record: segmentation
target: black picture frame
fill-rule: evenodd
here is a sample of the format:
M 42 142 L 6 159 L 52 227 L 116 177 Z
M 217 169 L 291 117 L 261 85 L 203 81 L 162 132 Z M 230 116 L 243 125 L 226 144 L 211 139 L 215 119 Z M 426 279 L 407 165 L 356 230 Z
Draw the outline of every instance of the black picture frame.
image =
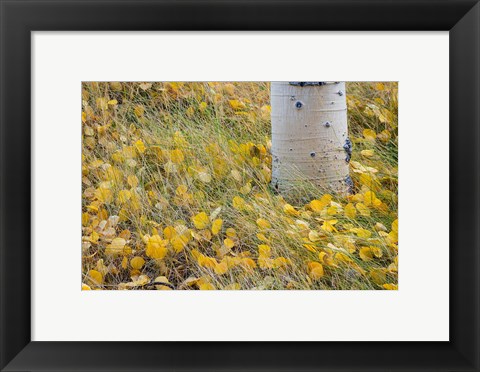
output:
M 332 370 L 355 371 L 480 371 L 479 336 L 479 194 L 480 14 L 480 6 L 477 0 L 389 0 L 278 0 L 182 1 L 160 0 L 83 0 L 0 0 L 1 50 L 0 157 L 0 236 L 1 240 L 0 327 L 0 368 L 5 371 L 139 371 L 235 370 L 322 371 Z M 31 181 L 31 31 L 93 30 L 98 31 L 143 30 L 376 30 L 449 30 L 450 53 L 450 98 L 450 208 L 445 203 L 445 215 L 439 223 L 446 225 L 449 217 L 450 239 L 450 342 L 158 342 L 31 342 L 31 335 Z M 433 137 L 429 154 L 437 151 Z

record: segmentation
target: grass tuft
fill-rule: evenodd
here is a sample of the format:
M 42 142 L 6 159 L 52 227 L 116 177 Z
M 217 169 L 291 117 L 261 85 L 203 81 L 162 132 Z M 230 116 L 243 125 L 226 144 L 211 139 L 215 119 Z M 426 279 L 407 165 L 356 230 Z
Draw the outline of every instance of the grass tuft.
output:
M 398 278 L 398 198 L 397 83 L 347 83 L 347 96 L 349 131 L 353 146 L 350 172 L 354 185 L 354 194 L 347 197 L 330 194 L 306 182 L 296 185 L 288 197 L 277 194 L 270 187 L 271 176 L 269 83 L 174 83 L 110 83 L 87 82 L 82 85 L 82 123 L 83 133 L 82 174 L 82 289 L 396 289 Z

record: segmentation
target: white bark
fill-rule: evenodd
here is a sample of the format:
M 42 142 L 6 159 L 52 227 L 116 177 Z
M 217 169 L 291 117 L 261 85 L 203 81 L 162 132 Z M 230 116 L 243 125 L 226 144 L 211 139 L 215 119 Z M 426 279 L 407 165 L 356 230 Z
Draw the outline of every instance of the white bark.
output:
M 344 193 L 348 192 L 349 168 L 348 164 L 349 158 L 345 146 L 348 136 L 345 82 L 329 82 L 324 85 L 311 86 L 307 84 L 303 86 L 292 85 L 288 82 L 271 82 L 271 89 L 272 155 L 272 186 L 279 191 L 286 191 L 300 182 L 307 180 L 314 184 L 332 191 Z

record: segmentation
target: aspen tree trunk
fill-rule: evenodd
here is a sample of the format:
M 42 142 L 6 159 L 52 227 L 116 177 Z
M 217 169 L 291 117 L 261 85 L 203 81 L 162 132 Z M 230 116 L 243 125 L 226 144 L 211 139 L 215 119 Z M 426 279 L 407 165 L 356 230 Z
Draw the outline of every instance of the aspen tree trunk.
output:
M 351 150 L 351 143 L 348 136 L 345 82 L 271 82 L 271 89 L 272 159 L 272 186 L 280 192 L 288 190 L 303 181 L 307 181 L 333 192 L 346 193 L 351 191 L 352 184 L 349 175 L 349 165 Z

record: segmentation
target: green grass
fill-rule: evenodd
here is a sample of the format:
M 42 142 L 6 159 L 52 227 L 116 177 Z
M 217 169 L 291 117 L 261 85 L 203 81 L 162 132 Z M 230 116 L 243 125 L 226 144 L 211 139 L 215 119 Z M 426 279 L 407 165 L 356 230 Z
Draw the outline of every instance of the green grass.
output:
M 83 138 L 82 269 L 84 288 L 99 289 L 351 289 L 381 289 L 397 282 L 397 234 L 392 225 L 397 218 L 397 83 L 347 83 L 347 96 L 350 139 L 354 144 L 351 173 L 355 186 L 355 196 L 335 195 L 321 211 L 315 211 L 308 205 L 312 199 L 321 200 L 327 192 L 307 183 L 296 186 L 294 196 L 285 199 L 273 192 L 269 184 L 271 168 L 270 141 L 269 83 L 109 83 L 84 83 L 82 113 Z M 203 212 L 212 218 L 196 227 L 192 218 Z M 212 221 L 222 219 L 222 228 L 216 235 L 212 233 Z M 344 208 L 349 203 L 356 207 L 356 216 L 346 216 Z M 331 232 L 322 228 L 325 221 L 338 220 Z M 270 226 L 262 229 L 257 223 L 258 219 L 268 220 Z M 260 254 L 262 244 L 270 247 L 268 256 Z M 373 157 L 363 157 L 361 150 L 373 150 Z M 234 247 L 227 249 L 225 242 L 227 238 L 234 242 Z M 380 137 L 371 138 L 366 128 Z M 371 206 L 373 191 L 377 205 Z M 294 209 L 285 209 L 286 204 L 292 205 Z M 177 243 L 170 230 L 175 230 Z M 166 285 L 154 284 L 169 281 Z

